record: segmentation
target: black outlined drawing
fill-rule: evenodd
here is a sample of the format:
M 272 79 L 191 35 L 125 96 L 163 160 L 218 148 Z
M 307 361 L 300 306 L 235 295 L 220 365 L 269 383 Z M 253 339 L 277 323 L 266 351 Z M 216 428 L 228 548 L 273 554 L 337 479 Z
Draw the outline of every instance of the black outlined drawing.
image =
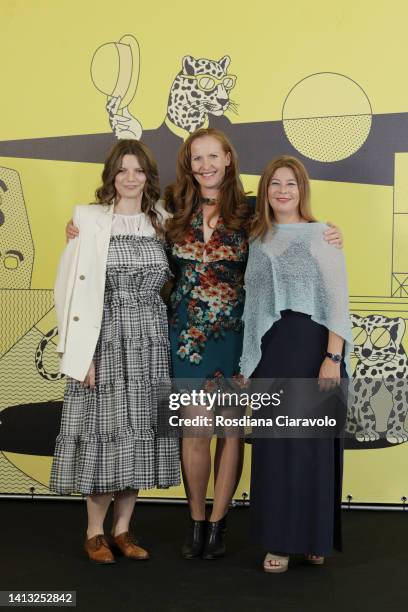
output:
M 80 162 L 102 162 L 109 147 L 119 138 L 142 138 L 157 157 L 163 187 L 173 179 L 176 153 L 186 136 L 198 127 L 210 125 L 225 132 L 238 150 L 241 173 L 259 175 L 268 160 L 275 154 L 292 154 L 304 161 L 313 179 L 332 181 L 394 186 L 397 180 L 395 173 L 396 153 L 408 151 L 408 113 L 374 114 L 368 95 L 352 77 L 329 72 L 306 75 L 291 88 L 282 104 L 282 116 L 278 121 L 230 122 L 231 113 L 237 113 L 238 104 L 230 96 L 239 76 L 229 72 L 233 59 L 227 54 L 217 60 L 207 51 L 201 59 L 186 55 L 174 63 L 174 78 L 168 91 L 153 90 L 150 95 L 162 95 L 166 112 L 161 125 L 154 129 L 142 127 L 143 117 L 134 117 L 129 108 L 136 98 L 141 65 L 139 44 L 134 36 L 127 34 L 117 41 L 103 43 L 84 62 L 90 64 L 91 79 L 106 110 L 110 131 L 103 133 L 16 140 L 0 142 L 0 156 Z M 57 364 L 52 358 L 53 329 L 36 326 L 52 306 L 52 291 L 30 289 L 34 256 L 34 248 L 25 207 L 21 217 L 9 213 L 8 200 L 21 186 L 17 172 L 0 168 L 0 239 L 10 219 L 14 224 L 6 249 L 0 241 L 0 300 L 7 322 L 0 331 L 0 387 L 7 380 L 15 383 L 15 373 L 24 360 L 21 352 L 24 348 L 29 358 L 22 389 L 14 396 L 6 393 L 9 402 L 0 407 L 9 426 L 3 428 L 1 435 L 9 450 L 21 448 L 10 436 L 22 415 L 36 412 L 50 438 L 39 440 L 36 448 L 25 448 L 40 454 L 52 452 L 49 440 L 54 436 L 54 417 L 60 413 L 63 385 L 57 374 Z M 352 311 L 365 310 L 366 324 L 381 326 L 381 321 L 369 317 L 393 317 L 396 310 L 400 309 L 401 319 L 406 319 L 408 311 L 407 293 L 408 273 L 396 265 L 400 238 L 394 230 L 391 246 L 396 253 L 389 272 L 390 295 L 372 297 L 361 309 L 362 296 L 351 296 Z M 326 79 L 329 87 L 334 81 L 340 88 L 350 86 L 339 113 L 327 104 L 319 116 L 307 112 L 307 96 L 299 96 L 301 83 L 313 86 L 319 78 Z M 348 447 L 373 448 L 381 444 L 390 446 L 406 441 L 394 435 L 391 424 L 387 433 L 375 440 L 360 441 L 354 436 L 345 442 Z M 396 228 L 404 212 L 390 210 Z M 25 394 L 31 384 L 37 389 L 32 399 Z
M 115 136 L 119 139 L 140 139 L 142 135 L 142 125 L 130 112 L 128 108 L 136 93 L 139 79 L 140 63 L 140 51 L 138 41 L 131 35 L 125 35 L 117 42 L 109 42 L 102 45 L 96 50 L 92 58 L 90 71 L 93 84 L 99 91 L 107 96 L 106 108 L 111 128 Z
M 27 214 L 19 173 L 10 168 L 0 167 L 0 285 L 0 289 L 16 288 L 21 289 L 30 287 L 34 260 L 34 246 Z
M 59 365 L 54 343 L 55 329 L 48 334 L 44 332 L 54 307 L 53 290 L 31 289 L 35 251 L 19 173 L 11 168 L 0 167 L 0 383 L 0 466 L 0 492 L 23 492 L 18 487 L 24 485 L 24 491 L 28 493 L 28 484 L 44 491 L 46 488 L 12 464 L 10 452 L 46 456 L 51 454 L 61 412 L 64 382 L 58 372 Z
M 288 94 L 284 102 L 282 110 L 282 118 L 284 129 L 288 139 L 298 152 L 313 160 L 324 162 L 333 162 L 348 158 L 359 150 L 366 140 L 370 132 L 372 121 L 372 108 L 367 95 L 358 83 L 344 75 L 331 72 L 323 72 L 310 75 L 304 78 L 295 85 Z
M 408 410 L 408 358 L 402 343 L 406 327 L 405 320 L 400 317 L 391 318 L 378 314 L 372 314 L 364 317 L 352 313 L 354 345 L 354 355 L 357 359 L 353 385 L 353 402 L 349 406 L 347 425 L 347 432 L 354 435 L 356 440 L 361 443 L 372 443 L 382 439 L 381 445 L 395 445 L 408 441 L 408 430 L 405 426 Z M 374 408 L 375 398 L 382 388 L 388 392 L 388 401 L 384 399 Z

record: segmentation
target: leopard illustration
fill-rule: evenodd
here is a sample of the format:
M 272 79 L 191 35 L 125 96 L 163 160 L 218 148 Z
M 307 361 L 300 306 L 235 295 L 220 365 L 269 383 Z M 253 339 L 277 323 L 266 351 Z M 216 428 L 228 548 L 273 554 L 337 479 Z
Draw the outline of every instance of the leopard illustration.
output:
M 222 116 L 227 109 L 236 112 L 237 104 L 230 98 L 229 93 L 235 85 L 236 76 L 226 73 L 231 60 L 227 55 L 216 61 L 204 58 L 196 59 L 188 54 L 182 60 L 182 68 L 173 81 L 169 94 L 167 113 L 167 118 L 178 127 L 191 133 L 206 124 L 209 114 L 216 116 Z
M 229 97 L 238 77 L 227 72 L 232 59 L 227 54 L 218 61 L 205 58 L 196 59 L 190 55 L 185 55 L 181 62 L 181 68 L 173 80 L 168 96 L 166 114 L 161 125 L 154 129 L 143 130 L 141 122 L 132 115 L 128 107 L 121 108 L 122 100 L 120 96 L 111 96 L 106 105 L 109 121 L 113 134 L 118 138 L 143 139 L 143 141 L 152 151 L 160 170 L 161 184 L 166 185 L 174 181 L 174 160 L 182 143 L 188 135 L 201 127 L 211 127 L 219 129 L 231 137 L 229 130 L 232 124 L 226 114 L 227 110 L 237 114 L 238 104 Z
M 362 317 L 351 313 L 351 319 L 353 324 L 354 346 L 354 356 L 358 359 L 354 375 L 353 402 L 349 407 L 347 427 L 347 432 L 354 434 L 356 439 L 360 442 L 372 442 L 379 439 L 380 435 L 377 425 L 377 417 L 373 409 L 372 400 L 383 384 L 391 396 L 393 402 L 388 415 L 384 415 L 387 422 L 385 436 L 387 441 L 391 444 L 399 444 L 408 441 L 408 432 L 404 427 L 408 405 L 408 359 L 402 343 L 405 330 L 405 321 L 401 318 L 390 318 L 377 314 Z

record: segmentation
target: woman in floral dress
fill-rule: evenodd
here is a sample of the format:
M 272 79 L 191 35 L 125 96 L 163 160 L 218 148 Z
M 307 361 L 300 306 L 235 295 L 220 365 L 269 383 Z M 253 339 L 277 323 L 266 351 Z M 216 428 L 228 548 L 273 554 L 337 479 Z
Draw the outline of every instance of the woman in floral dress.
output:
M 177 162 L 177 180 L 166 191 L 165 197 L 168 209 L 173 211 L 174 216 L 167 224 L 167 233 L 176 275 L 176 283 L 171 299 L 170 337 L 172 353 L 173 378 L 178 379 L 194 378 L 198 381 L 232 379 L 239 375 L 239 362 L 242 346 L 244 292 L 243 281 L 248 252 L 247 233 L 250 212 L 239 176 L 236 153 L 222 132 L 212 129 L 200 129 L 188 138 L 180 150 Z M 208 560 L 224 555 L 223 534 L 225 530 L 225 516 L 240 477 L 243 455 L 243 443 L 239 436 L 227 436 L 217 439 L 215 459 L 215 496 L 208 523 L 205 514 L 206 495 L 211 469 L 210 445 L 212 430 L 190 437 L 187 433 L 182 442 L 182 465 L 184 482 L 190 506 L 191 524 L 182 552 L 184 558 L 194 558 L 201 555 Z M 201 409 L 195 407 L 190 410 L 192 416 L 199 414 Z M 204 407 L 200 414 L 207 413 Z
M 237 367 L 241 346 L 243 291 L 243 276 L 247 254 L 246 231 L 228 232 L 223 219 L 219 217 L 214 230 L 208 242 L 204 246 L 203 231 L 203 208 L 201 204 L 193 214 L 190 229 L 186 236 L 185 244 L 174 244 L 171 252 L 178 265 L 178 282 L 171 297 L 172 312 L 171 327 L 172 346 L 175 351 L 174 374 L 179 378 L 195 376 L 207 378 L 222 377 L 230 378 L 237 374 Z M 203 256 L 204 247 L 206 256 L 204 261 Z

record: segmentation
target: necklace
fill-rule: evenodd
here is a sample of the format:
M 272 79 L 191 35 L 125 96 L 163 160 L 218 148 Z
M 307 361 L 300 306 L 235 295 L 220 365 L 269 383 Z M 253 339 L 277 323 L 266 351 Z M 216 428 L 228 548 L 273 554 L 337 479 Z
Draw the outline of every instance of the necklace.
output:
M 218 204 L 219 202 L 220 201 L 216 198 L 208 198 L 200 197 L 200 200 L 201 204 L 206 205 L 214 206 Z

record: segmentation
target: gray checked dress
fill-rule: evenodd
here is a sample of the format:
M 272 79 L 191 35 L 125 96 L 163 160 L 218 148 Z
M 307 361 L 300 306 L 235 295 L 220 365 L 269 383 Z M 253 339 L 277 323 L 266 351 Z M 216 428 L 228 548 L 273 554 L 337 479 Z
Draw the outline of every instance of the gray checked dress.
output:
M 164 246 L 154 235 L 154 231 L 147 217 L 143 213 L 134 216 L 114 215 L 107 262 L 103 317 L 100 335 L 94 357 L 96 373 L 96 386 L 92 391 L 73 379 L 67 379 L 60 433 L 57 439 L 49 489 L 62 494 L 78 493 L 87 494 L 103 493 L 132 489 L 166 488 L 180 484 L 179 453 L 179 440 L 169 435 L 166 429 L 166 392 L 169 388 L 170 357 L 166 308 L 160 296 L 160 290 L 170 274 Z

